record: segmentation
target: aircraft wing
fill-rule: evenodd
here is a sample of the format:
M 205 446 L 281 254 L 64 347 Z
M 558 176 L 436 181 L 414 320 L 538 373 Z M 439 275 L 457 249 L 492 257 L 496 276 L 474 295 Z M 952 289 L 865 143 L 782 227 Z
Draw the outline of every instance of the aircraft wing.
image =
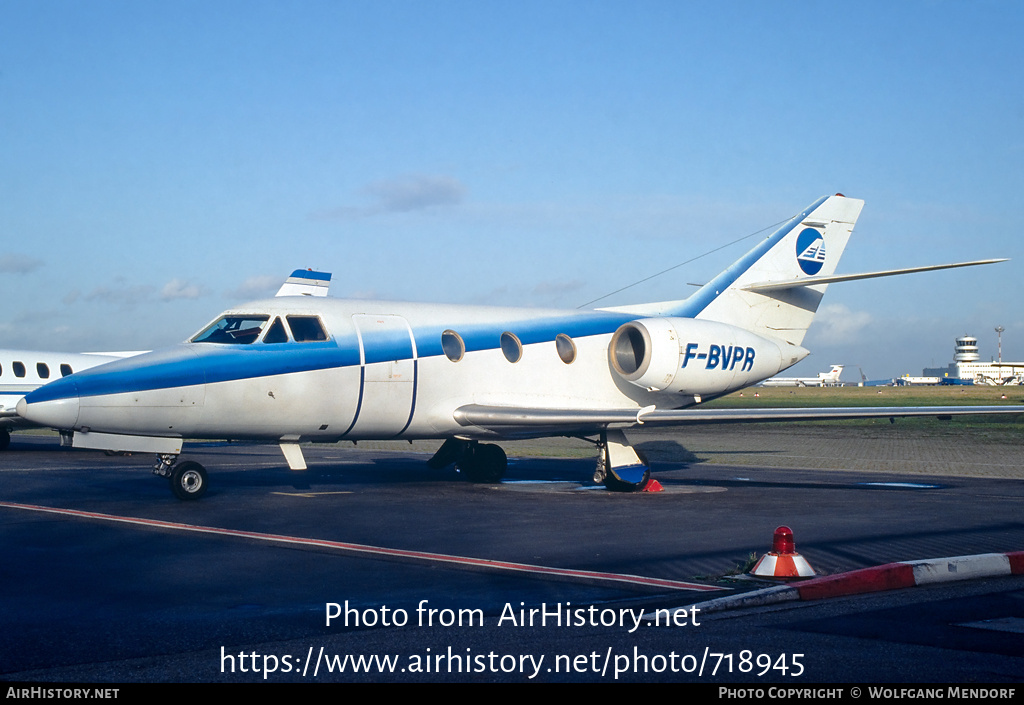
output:
M 640 425 L 676 425 L 722 423 L 741 423 L 810 420 L 835 420 L 868 418 L 931 417 L 946 418 L 959 415 L 1024 414 L 1024 406 L 942 406 L 920 407 L 827 407 L 805 408 L 727 409 L 709 409 L 693 408 L 672 410 L 655 408 L 594 410 L 493 406 L 473 404 L 460 407 L 454 411 L 455 420 L 463 426 L 474 426 L 505 435 L 533 434 L 539 431 L 597 431 L 610 428 L 627 428 Z

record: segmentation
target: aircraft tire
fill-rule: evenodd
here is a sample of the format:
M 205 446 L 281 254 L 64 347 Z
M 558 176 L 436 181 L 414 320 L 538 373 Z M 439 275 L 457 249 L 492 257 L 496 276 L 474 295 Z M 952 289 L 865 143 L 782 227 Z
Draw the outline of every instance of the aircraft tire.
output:
M 623 481 L 615 477 L 614 473 L 609 471 L 604 480 L 604 485 L 609 491 L 620 492 L 633 492 L 638 491 L 646 485 L 650 478 L 650 470 L 648 467 L 645 471 L 640 482 L 635 484 L 630 482 Z
M 428 468 L 436 470 L 440 470 L 456 462 L 465 449 L 469 445 L 466 441 L 462 441 L 452 438 L 445 440 L 438 450 L 427 462 Z
M 465 474 L 469 481 L 477 483 L 495 483 L 500 481 L 507 469 L 507 456 L 500 446 L 492 444 L 481 444 L 471 451 L 464 454 L 463 459 L 459 462 L 459 467 Z
M 0 430 L 0 450 L 5 450 L 9 446 L 11 439 L 10 433 L 6 430 Z
M 193 461 L 186 461 L 175 465 L 169 479 L 172 492 L 181 501 L 192 501 L 200 499 L 206 492 L 208 487 L 207 473 L 202 465 Z

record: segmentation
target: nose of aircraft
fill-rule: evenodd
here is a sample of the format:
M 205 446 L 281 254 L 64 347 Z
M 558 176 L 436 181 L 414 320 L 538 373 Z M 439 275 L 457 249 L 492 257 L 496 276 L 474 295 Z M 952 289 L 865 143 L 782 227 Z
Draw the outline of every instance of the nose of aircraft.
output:
M 18 403 L 17 410 L 20 416 L 38 425 L 65 430 L 89 430 L 95 433 L 158 435 L 169 432 L 182 433 L 194 426 L 203 409 L 205 390 L 205 366 L 197 354 L 187 346 L 178 346 L 162 351 L 143 354 L 103 364 L 51 382 L 29 393 Z
M 62 387 L 67 387 L 58 395 L 45 397 L 31 393 L 17 403 L 17 412 L 20 416 L 33 423 L 48 427 L 60 429 L 71 429 L 75 427 L 78 421 L 80 409 L 80 400 L 76 388 L 70 379 L 57 381 L 63 382 Z

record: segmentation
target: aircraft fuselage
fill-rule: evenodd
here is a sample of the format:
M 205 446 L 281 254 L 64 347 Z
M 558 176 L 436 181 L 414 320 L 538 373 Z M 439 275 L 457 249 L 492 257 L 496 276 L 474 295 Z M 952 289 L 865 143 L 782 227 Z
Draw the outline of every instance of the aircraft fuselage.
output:
M 242 330 L 232 342 L 193 342 L 101 366 L 42 388 L 28 397 L 21 413 L 39 423 L 80 431 L 147 436 L 311 440 L 472 437 L 495 436 L 493 431 L 460 426 L 453 411 L 468 404 L 575 409 L 678 408 L 752 384 L 794 364 L 806 350 L 720 323 L 681 318 L 671 331 L 651 325 L 647 345 L 654 353 L 647 370 L 620 370 L 608 351 L 613 334 L 625 323 L 644 318 L 624 313 L 457 306 L 284 297 L 255 302 L 225 312 L 222 317 L 262 322 L 263 329 L 242 343 Z M 276 320 L 288 325 L 291 335 L 270 343 Z M 296 332 L 312 318 L 322 326 L 323 336 Z

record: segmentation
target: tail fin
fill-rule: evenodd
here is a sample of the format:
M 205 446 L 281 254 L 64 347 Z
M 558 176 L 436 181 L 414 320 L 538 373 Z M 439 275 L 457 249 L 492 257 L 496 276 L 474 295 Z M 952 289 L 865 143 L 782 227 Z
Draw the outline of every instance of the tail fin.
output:
M 832 365 L 830 371 L 827 373 L 819 373 L 823 380 L 827 382 L 838 382 L 845 365 Z
M 763 286 L 774 281 L 793 282 L 798 279 L 833 275 L 864 202 L 838 195 L 820 199 L 790 221 L 703 287 L 685 302 L 688 316 L 723 322 L 797 345 L 801 344 L 827 286 L 822 284 L 772 289 Z

